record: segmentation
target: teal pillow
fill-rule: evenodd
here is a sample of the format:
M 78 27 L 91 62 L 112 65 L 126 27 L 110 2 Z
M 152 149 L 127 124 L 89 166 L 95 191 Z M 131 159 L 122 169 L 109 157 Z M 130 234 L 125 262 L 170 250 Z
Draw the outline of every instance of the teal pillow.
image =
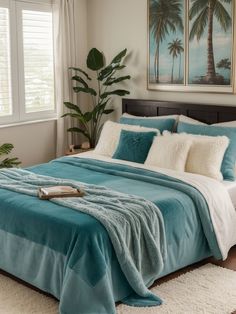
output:
M 118 146 L 112 158 L 117 159 L 129 161 L 139 163 L 144 163 L 147 157 L 148 153 L 153 141 L 153 138 L 158 134 L 155 132 L 136 132 L 124 130 L 121 131 L 121 132 Z
M 193 134 L 195 134 L 213 136 L 226 136 L 229 138 L 230 142 L 228 147 L 225 153 L 223 161 L 221 167 L 221 171 L 225 180 L 234 181 L 235 179 L 235 173 L 236 151 L 236 128 L 230 127 L 224 127 L 204 125 L 195 125 L 187 123 L 181 122 L 179 122 L 177 128 L 177 133 L 181 133 L 183 132 Z
M 161 134 L 164 130 L 173 131 L 176 120 L 174 119 L 155 119 L 139 118 L 135 118 L 121 117 L 120 119 L 120 123 L 123 124 L 136 125 L 144 127 L 153 128 L 160 130 Z

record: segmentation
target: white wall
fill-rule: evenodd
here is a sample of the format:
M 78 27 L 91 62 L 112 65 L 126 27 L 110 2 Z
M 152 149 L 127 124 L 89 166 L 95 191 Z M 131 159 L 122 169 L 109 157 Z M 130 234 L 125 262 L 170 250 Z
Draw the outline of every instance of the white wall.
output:
M 131 92 L 130 98 L 136 98 L 183 101 L 188 102 L 198 102 L 214 104 L 236 105 L 236 95 L 193 93 L 184 93 L 152 91 L 147 91 L 147 4 L 147 0 L 88 0 L 88 42 L 89 48 L 96 47 L 104 52 L 109 60 L 117 53 L 124 48 L 128 48 L 130 52 L 130 56 L 127 60 L 127 73 L 132 75 L 132 80 L 128 87 Z M 121 102 L 116 100 L 115 105 L 117 109 L 115 119 L 121 114 Z
M 22 166 L 28 166 L 45 162 L 55 158 L 56 129 L 56 121 L 39 122 L 28 124 L 9 127 L 0 128 L 0 144 L 5 143 L 12 143 L 14 146 L 14 150 L 10 156 L 18 157 L 22 162 Z

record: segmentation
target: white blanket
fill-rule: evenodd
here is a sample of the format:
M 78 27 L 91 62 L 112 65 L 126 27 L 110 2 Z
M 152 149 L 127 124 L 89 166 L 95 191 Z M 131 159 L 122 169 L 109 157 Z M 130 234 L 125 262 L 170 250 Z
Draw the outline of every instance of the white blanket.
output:
M 149 170 L 167 175 L 183 181 L 196 188 L 204 197 L 209 207 L 209 211 L 219 248 L 223 259 L 227 258 L 230 248 L 236 244 L 236 212 L 226 187 L 220 182 L 204 176 L 185 172 L 179 172 L 167 169 L 159 168 L 131 162 L 113 159 L 109 157 L 98 155 L 92 152 L 86 152 L 81 154 L 73 155 L 73 157 L 86 158 L 100 160 L 105 162 L 123 164 L 138 168 Z

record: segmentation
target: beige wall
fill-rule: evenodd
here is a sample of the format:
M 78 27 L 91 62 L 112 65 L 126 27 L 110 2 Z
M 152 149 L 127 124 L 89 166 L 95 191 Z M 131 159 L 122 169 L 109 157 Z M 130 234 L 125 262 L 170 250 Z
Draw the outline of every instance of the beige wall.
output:
M 104 52 L 108 62 L 117 53 L 126 47 L 130 53 L 127 59 L 127 73 L 132 75 L 132 79 L 127 86 L 131 92 L 130 98 L 138 98 L 200 102 L 212 104 L 217 104 L 236 105 L 236 96 L 232 95 L 223 95 L 166 92 L 148 91 L 146 87 L 147 77 L 146 71 L 147 65 L 147 0 L 78 0 L 78 41 L 77 46 L 79 47 L 78 56 L 78 65 L 83 67 L 86 57 L 89 48 L 96 47 Z M 15 147 L 14 154 L 22 160 L 23 166 L 27 166 L 39 163 L 46 162 L 51 159 L 55 158 L 56 144 L 56 121 L 43 122 L 4 128 L 0 128 L 0 143 L 7 142 L 13 143 Z M 117 109 L 113 117 L 117 120 L 121 113 L 121 100 L 114 100 L 114 107 Z M 86 99 L 82 99 L 81 104 L 86 103 Z
M 56 120 L 52 121 L 25 124 L 9 127 L 0 128 L 0 144 L 8 142 L 13 144 L 15 148 L 11 156 L 17 156 L 22 162 L 22 166 L 30 166 L 32 165 L 46 162 L 56 157 Z M 76 28 L 77 30 L 77 40 L 76 45 L 78 48 L 77 54 L 78 58 L 78 66 L 82 66 L 85 61 L 85 58 L 87 54 L 87 0 L 76 0 L 76 10 L 78 15 Z
M 10 156 L 18 157 L 22 162 L 22 166 L 28 166 L 49 161 L 55 157 L 55 149 L 56 125 L 56 121 L 39 122 L 28 124 L 9 127 L 0 128 L 0 143 L 12 143 L 14 146 L 14 150 Z
M 146 87 L 147 77 L 146 71 L 147 67 L 147 0 L 88 0 L 88 44 L 90 48 L 94 46 L 103 51 L 109 60 L 118 52 L 124 48 L 128 48 L 130 52 L 130 56 L 127 62 L 127 72 L 132 75 L 132 80 L 129 86 L 131 93 L 129 97 L 136 98 L 140 98 L 166 100 L 170 100 L 207 103 L 212 104 L 217 104 L 236 105 L 236 96 L 232 95 L 214 94 L 203 94 L 167 92 L 152 91 L 148 91 Z M 121 105 L 120 101 L 116 101 L 115 106 L 117 110 L 115 117 L 117 119 L 121 112 Z

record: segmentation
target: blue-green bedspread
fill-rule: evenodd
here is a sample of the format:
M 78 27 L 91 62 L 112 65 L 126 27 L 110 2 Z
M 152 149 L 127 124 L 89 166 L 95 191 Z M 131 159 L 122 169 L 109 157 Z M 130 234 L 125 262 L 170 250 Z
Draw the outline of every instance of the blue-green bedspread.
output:
M 60 314 L 115 314 L 115 302 L 121 300 L 133 305 L 138 304 L 138 300 L 122 272 L 107 232 L 100 222 L 91 216 L 47 201 L 42 201 L 37 198 L 3 189 L 0 189 L 0 268 L 52 294 L 60 300 Z M 194 188 L 180 181 L 161 174 L 124 165 L 106 163 L 101 161 L 78 158 L 61 158 L 48 163 L 28 169 L 35 173 L 49 176 L 76 180 L 87 183 L 101 185 L 120 192 L 141 196 L 155 203 L 162 213 L 164 221 L 167 241 L 167 257 L 163 271 L 145 284 L 150 287 L 154 280 L 178 269 L 212 255 L 221 257 L 212 228 L 207 205 L 202 195 Z

